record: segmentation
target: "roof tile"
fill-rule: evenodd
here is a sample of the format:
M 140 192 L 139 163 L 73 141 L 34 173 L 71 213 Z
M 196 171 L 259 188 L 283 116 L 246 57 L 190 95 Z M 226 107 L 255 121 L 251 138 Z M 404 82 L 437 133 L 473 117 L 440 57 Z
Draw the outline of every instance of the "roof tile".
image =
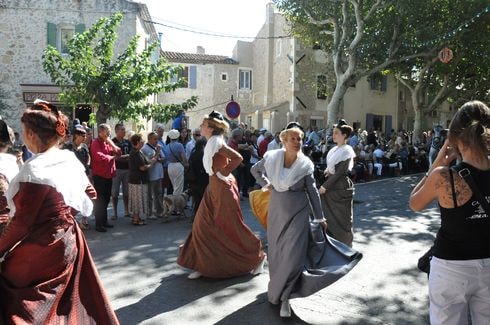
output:
M 161 51 L 161 55 L 166 58 L 169 62 L 180 63 L 188 63 L 205 64 L 209 64 L 213 63 L 218 64 L 230 64 L 234 65 L 239 63 L 238 62 L 229 57 L 218 55 L 199 54 L 187 53 L 175 52 Z

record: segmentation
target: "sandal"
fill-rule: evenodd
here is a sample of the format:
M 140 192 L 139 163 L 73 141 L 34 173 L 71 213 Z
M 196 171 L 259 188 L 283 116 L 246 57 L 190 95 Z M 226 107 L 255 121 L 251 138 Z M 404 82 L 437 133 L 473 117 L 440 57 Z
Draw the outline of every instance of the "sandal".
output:
M 146 225 L 146 222 L 144 220 L 140 219 L 138 220 L 133 220 L 132 223 L 134 225 Z

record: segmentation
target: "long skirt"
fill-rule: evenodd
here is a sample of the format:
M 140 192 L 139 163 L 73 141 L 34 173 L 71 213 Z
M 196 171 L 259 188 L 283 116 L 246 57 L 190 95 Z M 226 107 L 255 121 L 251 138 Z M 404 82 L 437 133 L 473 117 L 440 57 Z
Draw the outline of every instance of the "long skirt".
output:
M 323 195 L 321 197 L 323 210 L 328 222 L 327 234 L 328 234 L 335 239 L 349 246 L 352 246 L 353 238 L 353 201 L 354 189 L 353 186 L 345 189 L 333 189 L 328 191 Z
M 183 246 L 181 246 L 177 262 L 180 266 L 197 271 L 205 276 L 213 278 L 225 278 L 243 275 L 252 271 L 263 259 L 265 255 L 262 250 L 260 240 L 243 221 L 243 216 L 241 212 L 238 189 L 235 180 L 231 186 L 213 175 L 210 179 L 195 217 L 192 230 Z
M 130 214 L 137 214 L 141 217 L 148 214 L 149 210 L 148 189 L 148 184 L 132 184 L 128 184 L 129 194 L 128 209 Z
M 37 243 L 24 243 L 16 247 L 2 265 L 3 269 L 0 278 L 0 298 L 2 302 L 0 309 L 0 324 L 118 324 L 118 320 L 110 305 L 92 259 L 84 237 L 75 221 L 64 233 L 58 232 L 58 239 L 49 245 L 41 245 Z

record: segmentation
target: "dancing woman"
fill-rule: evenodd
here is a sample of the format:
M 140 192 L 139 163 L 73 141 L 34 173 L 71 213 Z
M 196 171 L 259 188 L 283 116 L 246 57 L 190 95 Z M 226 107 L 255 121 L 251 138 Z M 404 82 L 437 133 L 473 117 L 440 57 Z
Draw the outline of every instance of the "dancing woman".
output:
M 324 287 L 321 275 L 308 275 L 302 277 L 306 262 L 309 241 L 310 219 L 311 214 L 314 222 L 321 223 L 325 229 L 327 224 L 324 218 L 318 193 L 313 175 L 314 167 L 312 161 L 302 153 L 301 149 L 304 136 L 303 131 L 297 127 L 293 127 L 282 131 L 279 136 L 285 148 L 270 151 L 265 154 L 264 158 L 253 166 L 251 170 L 252 174 L 263 188 L 272 191 L 269 204 L 267 233 L 268 241 L 268 257 L 270 281 L 268 287 L 268 299 L 273 304 L 281 303 L 280 317 L 291 317 L 290 298 L 306 296 Z
M 193 279 L 203 276 L 214 278 L 227 278 L 246 274 L 251 272 L 257 274 L 261 272 L 265 258 L 260 239 L 255 235 L 243 221 L 243 217 L 240 206 L 240 196 L 235 179 L 231 173 L 242 161 L 240 154 L 226 145 L 223 136 L 229 127 L 221 114 L 214 111 L 204 118 L 201 125 L 201 134 L 208 140 L 204 150 L 203 165 L 209 176 L 209 182 L 194 219 L 192 230 L 184 244 L 181 248 L 177 262 L 181 266 L 193 270 L 188 278 Z
M 0 323 L 51 324 L 118 324 L 116 316 L 110 305 L 90 254 L 85 238 L 74 217 L 77 210 L 87 217 L 92 210 L 92 199 L 96 194 L 88 179 L 83 166 L 71 151 L 58 149 L 59 140 L 66 135 L 67 119 L 53 104 L 41 101 L 26 110 L 21 119 L 23 130 L 23 142 L 34 155 L 22 167 L 19 173 L 10 183 L 7 194 L 11 219 L 0 239 L 0 256 L 7 257 L 2 263 L 0 279 Z
M 355 153 L 351 146 L 347 144 L 347 140 L 352 132 L 352 127 L 348 125 L 344 120 L 340 120 L 338 124 L 334 126 L 332 137 L 334 141 L 337 145 L 330 150 L 327 155 L 327 167 L 325 171 L 326 180 L 319 189 L 322 200 L 322 207 L 329 220 L 328 234 L 347 245 L 352 247 L 353 235 L 352 227 L 353 223 L 353 205 L 354 185 L 347 173 L 353 169 Z

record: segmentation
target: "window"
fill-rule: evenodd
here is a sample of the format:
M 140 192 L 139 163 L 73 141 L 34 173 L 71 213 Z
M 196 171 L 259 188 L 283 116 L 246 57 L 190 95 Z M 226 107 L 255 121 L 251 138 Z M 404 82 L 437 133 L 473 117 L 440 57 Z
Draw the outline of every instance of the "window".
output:
M 197 88 L 197 66 L 193 65 L 189 66 L 184 66 L 182 70 L 180 70 L 176 76 L 172 77 L 171 81 L 174 82 L 178 82 L 176 81 L 181 80 L 181 84 L 180 88 L 184 88 L 195 89 Z
M 324 75 L 318 75 L 317 78 L 317 99 L 325 99 L 327 98 L 326 94 L 327 90 L 327 77 Z
M 188 68 L 187 66 L 183 68 L 185 69 L 179 70 L 177 77 L 177 81 L 178 79 L 181 83 L 180 88 L 188 88 L 189 86 L 189 66 Z
M 60 29 L 60 51 L 62 54 L 66 54 L 68 53 L 68 49 L 67 46 L 68 41 L 72 39 L 75 33 L 74 28 L 66 27 Z
M 242 90 L 251 90 L 252 88 L 252 70 L 248 70 L 240 69 L 239 72 L 239 89 Z
M 76 33 L 82 33 L 85 29 L 85 24 L 79 24 L 75 25 L 63 23 L 57 24 L 47 22 L 47 43 L 52 46 L 56 48 L 61 54 L 68 54 L 68 42 L 74 37 Z
M 246 122 L 249 127 L 253 126 L 252 125 L 253 120 L 251 115 L 248 115 L 246 118 Z
M 370 76 L 368 79 L 370 83 L 370 89 L 372 90 L 376 90 L 384 92 L 388 91 L 387 90 L 387 76 L 384 75 L 378 72 Z
M 404 102 L 405 100 L 405 90 L 403 89 L 402 88 L 399 92 L 399 101 Z
M 223 81 L 227 81 L 228 80 L 228 76 L 227 73 L 221 73 L 221 80 Z

